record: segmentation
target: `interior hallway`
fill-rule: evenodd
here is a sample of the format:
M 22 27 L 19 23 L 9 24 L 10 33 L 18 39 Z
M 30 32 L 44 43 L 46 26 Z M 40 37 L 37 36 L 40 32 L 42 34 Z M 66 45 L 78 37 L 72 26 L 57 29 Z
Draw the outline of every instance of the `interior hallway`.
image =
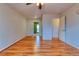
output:
M 0 51 L 0 56 L 37 56 L 35 55 L 42 56 L 63 56 L 61 55 L 65 56 L 69 55 L 68 56 L 76 55 L 79 56 L 79 50 L 77 50 L 77 49 L 70 46 L 66 44 L 58 39 L 55 39 L 55 38 L 51 41 L 45 41 L 41 38 L 40 40 L 39 37 L 36 38 L 32 36 L 28 36 L 30 37 L 27 37 L 19 41 L 13 45 L 6 49 L 1 52 Z
M 50 57 L 50 55 L 54 56 L 53 55 L 57 56 L 56 55 L 60 56 L 62 55 L 66 55 L 70 56 L 71 55 L 76 56 L 74 55 L 79 55 L 79 39 L 78 41 L 79 35 L 79 4 L 69 3 L 54 3 L 56 4 L 50 3 L 52 4 L 48 3 L 44 3 L 44 5 L 42 9 L 43 10 L 39 10 L 36 5 L 36 3 L 30 5 L 26 5 L 26 3 L 12 3 L 8 4 L 3 3 L 1 4 L 0 5 L 0 55 L 3 56 L 22 56 L 27 55 L 31 56 L 35 55 L 33 56 L 40 55 L 38 56 L 42 55 L 40 56 L 46 55 L 44 56 L 49 55 Z M 43 39 L 41 38 L 41 39 L 37 36 L 36 38 L 31 35 L 34 35 L 36 32 L 41 36 L 43 37 Z M 36 29 L 34 33 L 34 29 L 34 28 L 38 27 L 34 24 L 36 23 L 39 24 L 39 31 L 36 31 Z M 54 37 L 56 37 L 60 39 L 61 40 L 55 39 L 54 38 Z M 30 36 L 31 37 L 26 37 L 26 36 Z M 52 38 L 54 39 L 52 40 L 51 40 Z M 40 13 L 41 11 L 41 15 Z M 27 38 L 24 38 L 25 37 Z M 23 38 L 25 39 L 22 39 Z M 39 39 L 36 39 L 37 38 Z M 20 40 L 21 39 L 23 40 Z M 18 43 L 15 43 L 16 42 Z M 74 47 L 76 48 L 73 48 Z

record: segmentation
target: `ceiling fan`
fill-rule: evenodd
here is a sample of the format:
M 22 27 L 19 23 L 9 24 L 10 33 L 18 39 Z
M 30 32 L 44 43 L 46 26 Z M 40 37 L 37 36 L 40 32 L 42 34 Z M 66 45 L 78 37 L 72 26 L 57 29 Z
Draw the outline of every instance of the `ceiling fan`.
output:
M 40 11 L 42 9 L 43 3 L 36 3 L 37 6 Z M 26 3 L 26 5 L 30 5 L 34 3 Z

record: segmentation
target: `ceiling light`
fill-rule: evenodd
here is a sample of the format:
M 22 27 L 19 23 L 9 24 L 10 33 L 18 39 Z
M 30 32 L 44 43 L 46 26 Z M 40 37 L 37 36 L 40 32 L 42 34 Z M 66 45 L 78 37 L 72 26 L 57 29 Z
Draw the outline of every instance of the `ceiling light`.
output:
M 38 10 L 39 8 L 41 11 L 43 4 L 44 3 L 37 3 Z

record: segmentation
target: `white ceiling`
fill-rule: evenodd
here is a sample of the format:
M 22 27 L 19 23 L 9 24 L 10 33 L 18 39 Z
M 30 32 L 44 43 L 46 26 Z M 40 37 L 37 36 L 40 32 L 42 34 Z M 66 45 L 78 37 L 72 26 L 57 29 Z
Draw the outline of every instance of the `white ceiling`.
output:
M 27 5 L 24 3 L 9 3 L 8 5 L 13 8 L 17 11 L 21 13 L 23 15 L 27 17 L 33 17 L 38 14 L 39 14 L 40 11 L 38 9 L 36 5 L 36 4 Z M 58 14 L 62 12 L 67 9 L 73 5 L 75 4 L 72 3 L 45 3 L 43 6 L 43 7 L 41 11 L 42 14 Z

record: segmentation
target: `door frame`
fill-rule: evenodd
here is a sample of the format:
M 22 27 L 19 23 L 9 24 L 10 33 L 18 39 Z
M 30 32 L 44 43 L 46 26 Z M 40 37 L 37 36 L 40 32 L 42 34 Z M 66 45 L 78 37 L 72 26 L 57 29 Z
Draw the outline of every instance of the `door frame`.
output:
M 59 35 L 59 39 L 65 41 L 66 39 L 66 16 L 61 16 L 60 19 L 59 32 L 58 37 Z M 61 26 L 61 22 L 63 22 L 64 22 L 62 28 Z M 64 20 L 65 21 L 63 21 L 63 20 Z M 62 36 L 63 36 L 63 37 L 62 38 Z

